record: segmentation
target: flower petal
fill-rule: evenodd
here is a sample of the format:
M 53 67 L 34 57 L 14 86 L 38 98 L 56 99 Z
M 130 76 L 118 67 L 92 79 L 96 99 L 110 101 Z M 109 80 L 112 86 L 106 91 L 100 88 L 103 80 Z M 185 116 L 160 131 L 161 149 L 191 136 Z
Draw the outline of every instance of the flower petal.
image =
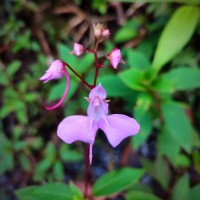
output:
M 140 129 L 140 126 L 135 119 L 132 118 L 125 115 L 117 114 L 112 114 L 114 115 L 110 115 L 104 116 L 100 119 L 98 123 L 98 127 L 103 130 L 110 144 L 114 147 L 115 147 L 124 139 L 129 136 L 130 136 L 134 135 L 138 133 Z
M 75 141 L 81 141 L 92 144 L 94 143 L 96 132 L 98 128 L 96 122 L 91 118 L 86 116 L 76 115 L 75 116 L 71 116 L 64 119 L 59 125 L 57 131 L 57 135 L 65 142 L 70 144 L 71 143 Z
M 106 92 L 104 88 L 102 87 L 101 82 L 100 84 L 91 90 L 89 94 L 89 98 L 91 99 L 95 97 L 99 97 L 101 99 L 105 99 L 106 97 Z

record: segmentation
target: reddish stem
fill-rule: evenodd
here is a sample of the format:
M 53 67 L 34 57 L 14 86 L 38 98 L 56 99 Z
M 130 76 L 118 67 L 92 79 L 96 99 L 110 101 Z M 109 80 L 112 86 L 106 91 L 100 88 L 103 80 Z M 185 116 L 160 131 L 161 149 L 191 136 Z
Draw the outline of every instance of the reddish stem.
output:
M 93 86 L 87 83 L 83 78 L 83 77 L 80 76 L 68 63 L 64 62 L 61 62 L 66 66 L 79 78 L 85 85 L 91 89 L 93 88 Z

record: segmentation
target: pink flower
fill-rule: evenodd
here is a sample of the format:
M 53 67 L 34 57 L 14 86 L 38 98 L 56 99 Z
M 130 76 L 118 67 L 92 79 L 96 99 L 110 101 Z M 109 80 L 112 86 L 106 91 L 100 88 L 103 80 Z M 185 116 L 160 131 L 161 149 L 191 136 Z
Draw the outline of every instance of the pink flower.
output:
M 110 61 L 111 66 L 115 69 L 117 69 L 117 67 L 120 62 L 124 64 L 125 63 L 122 59 L 121 51 L 118 49 L 116 48 L 112 50 L 108 57 L 108 58 Z
M 82 45 L 77 43 L 74 43 L 73 49 L 71 53 L 69 54 L 75 54 L 76 56 L 80 56 L 83 52 L 84 49 Z
M 108 102 L 109 101 L 105 100 L 106 96 L 106 92 L 104 88 L 100 84 L 92 89 L 87 99 L 89 102 L 89 104 L 87 112 L 88 116 L 76 115 L 65 118 L 59 125 L 57 131 L 57 135 L 65 142 L 70 144 L 71 143 L 79 140 L 80 141 L 85 142 L 90 144 L 90 165 L 92 161 L 92 146 L 95 140 L 96 133 L 98 129 L 103 130 L 110 144 L 115 147 L 124 139 L 129 136 L 135 135 L 139 132 L 140 126 L 135 119 L 132 118 L 125 115 L 120 114 L 116 114 L 108 115 Z
M 57 60 L 53 61 L 48 69 L 45 73 L 39 80 L 43 82 L 44 83 L 48 82 L 49 80 L 58 79 L 59 79 L 64 75 L 63 64 L 60 60 Z
M 58 103 L 53 106 L 49 107 L 45 106 L 45 109 L 50 110 L 52 110 L 60 106 L 64 100 L 68 92 L 70 85 L 70 78 L 68 72 L 65 68 L 63 62 L 59 60 L 56 60 L 52 62 L 49 68 L 45 73 L 40 79 L 40 81 L 42 81 L 44 83 L 48 82 L 49 80 L 58 79 L 59 79 L 64 75 L 66 76 L 67 82 L 66 88 L 63 95 L 59 101 Z

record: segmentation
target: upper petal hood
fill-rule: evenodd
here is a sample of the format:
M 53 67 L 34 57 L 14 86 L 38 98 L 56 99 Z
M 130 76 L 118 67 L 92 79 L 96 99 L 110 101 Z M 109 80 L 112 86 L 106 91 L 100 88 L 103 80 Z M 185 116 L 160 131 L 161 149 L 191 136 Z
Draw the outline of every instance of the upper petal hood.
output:
M 100 84 L 91 90 L 89 94 L 89 99 L 91 99 L 98 96 L 100 99 L 105 99 L 106 97 L 106 90 L 102 87 L 101 82 Z
M 130 136 L 134 135 L 138 133 L 140 129 L 140 126 L 135 119 L 132 118 L 125 115 L 118 114 L 115 114 L 111 115 L 106 115 L 101 118 L 98 123 L 98 127 L 103 130 L 110 144 L 114 147 L 115 147 L 124 139 L 129 136 Z

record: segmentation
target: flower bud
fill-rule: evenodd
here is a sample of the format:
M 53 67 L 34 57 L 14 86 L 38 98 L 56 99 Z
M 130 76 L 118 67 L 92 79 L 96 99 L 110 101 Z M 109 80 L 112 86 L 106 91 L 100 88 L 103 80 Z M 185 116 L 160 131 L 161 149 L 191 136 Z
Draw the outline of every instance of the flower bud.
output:
M 100 39 L 102 37 L 103 25 L 103 24 L 98 23 L 96 24 L 97 25 L 93 24 L 94 32 L 94 34 L 97 39 Z
M 110 61 L 111 66 L 115 69 L 117 69 L 118 64 L 121 62 L 121 63 L 125 63 L 122 59 L 121 51 L 119 49 L 115 48 L 116 49 L 113 49 L 108 57 L 108 58 Z
M 48 69 L 45 73 L 39 80 L 43 82 L 44 83 L 49 82 L 47 81 L 55 79 L 59 79 L 64 75 L 63 68 L 63 64 L 60 60 L 56 60 L 54 61 L 53 61 Z
M 105 29 L 102 33 L 102 34 L 104 38 L 108 38 L 110 34 L 109 29 Z
M 77 43 L 74 43 L 74 46 L 72 52 L 69 53 L 72 54 L 76 54 L 74 55 L 79 56 L 83 53 L 83 49 L 84 49 L 82 45 Z

